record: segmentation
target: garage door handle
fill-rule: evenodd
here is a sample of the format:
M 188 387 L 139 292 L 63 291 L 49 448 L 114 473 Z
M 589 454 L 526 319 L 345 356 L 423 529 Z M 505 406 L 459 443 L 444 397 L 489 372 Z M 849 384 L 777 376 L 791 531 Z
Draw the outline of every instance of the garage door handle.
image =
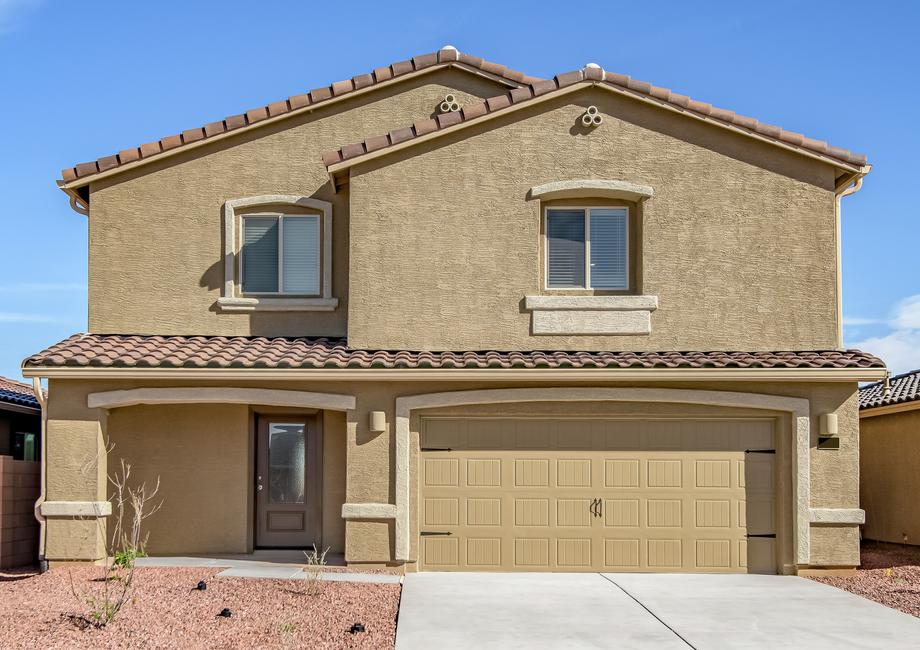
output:
M 444 532 L 436 531 L 420 531 L 420 536 L 449 536 L 453 534 L 448 531 Z
M 773 533 L 775 534 L 747 534 L 746 537 L 749 538 L 771 538 L 775 539 L 777 534 Z
M 602 517 L 603 504 L 602 499 L 598 498 L 594 498 L 589 506 L 589 510 L 594 517 Z

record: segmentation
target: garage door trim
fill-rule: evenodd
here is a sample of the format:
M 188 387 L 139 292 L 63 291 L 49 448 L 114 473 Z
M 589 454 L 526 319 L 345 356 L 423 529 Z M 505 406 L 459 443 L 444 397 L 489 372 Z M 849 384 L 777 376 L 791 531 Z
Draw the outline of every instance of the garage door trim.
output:
M 785 412 L 790 415 L 794 440 L 792 447 L 793 499 L 795 514 L 793 521 L 793 553 L 797 564 L 810 564 L 810 402 L 806 399 L 767 394 L 695 389 L 552 387 L 548 388 L 516 388 L 452 391 L 399 397 L 395 399 L 396 487 L 395 553 L 397 561 L 408 562 L 410 553 L 410 458 L 410 418 L 412 411 L 421 409 L 482 404 L 546 401 L 565 402 L 602 401 L 623 401 L 691 404 L 760 409 Z

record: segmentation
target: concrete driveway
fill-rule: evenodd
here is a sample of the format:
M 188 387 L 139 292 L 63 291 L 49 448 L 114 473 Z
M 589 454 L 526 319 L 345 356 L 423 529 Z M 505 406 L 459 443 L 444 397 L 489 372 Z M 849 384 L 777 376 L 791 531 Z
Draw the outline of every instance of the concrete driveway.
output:
M 728 648 L 834 648 L 920 648 L 920 620 L 832 587 L 797 577 L 749 575 L 699 575 L 681 574 L 419 573 L 406 575 L 400 605 L 396 644 L 397 650 L 429 648 L 654 648 L 658 650 Z

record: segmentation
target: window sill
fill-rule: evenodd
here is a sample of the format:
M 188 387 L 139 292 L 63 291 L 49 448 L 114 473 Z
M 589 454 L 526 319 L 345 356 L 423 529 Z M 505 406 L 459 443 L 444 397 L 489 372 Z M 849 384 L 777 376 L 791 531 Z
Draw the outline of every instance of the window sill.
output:
M 231 313 L 238 312 L 286 312 L 309 311 L 333 311 L 338 307 L 338 298 L 258 298 L 220 297 L 217 301 L 218 311 Z
M 658 306 L 658 296 L 630 295 L 612 296 L 526 296 L 524 308 L 532 312 L 532 335 L 647 335 L 651 333 L 651 314 Z

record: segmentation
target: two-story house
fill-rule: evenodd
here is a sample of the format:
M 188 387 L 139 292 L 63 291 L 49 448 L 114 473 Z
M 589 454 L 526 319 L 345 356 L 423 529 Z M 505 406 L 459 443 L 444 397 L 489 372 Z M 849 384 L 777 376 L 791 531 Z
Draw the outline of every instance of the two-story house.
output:
M 403 566 L 405 570 L 798 572 L 855 567 L 859 562 L 857 382 L 882 378 L 885 366 L 871 355 L 841 348 L 839 212 L 841 197 L 856 190 L 869 170 L 865 157 L 592 65 L 548 79 L 537 78 L 446 48 L 65 170 L 59 185 L 89 225 L 89 333 L 76 335 L 24 361 L 24 374 L 48 379 L 43 554 L 51 562 L 100 559 L 107 506 L 106 474 L 125 458 L 138 480 L 160 480 L 165 503 L 149 523 L 150 554 L 244 553 L 263 548 L 331 547 L 351 564 Z

